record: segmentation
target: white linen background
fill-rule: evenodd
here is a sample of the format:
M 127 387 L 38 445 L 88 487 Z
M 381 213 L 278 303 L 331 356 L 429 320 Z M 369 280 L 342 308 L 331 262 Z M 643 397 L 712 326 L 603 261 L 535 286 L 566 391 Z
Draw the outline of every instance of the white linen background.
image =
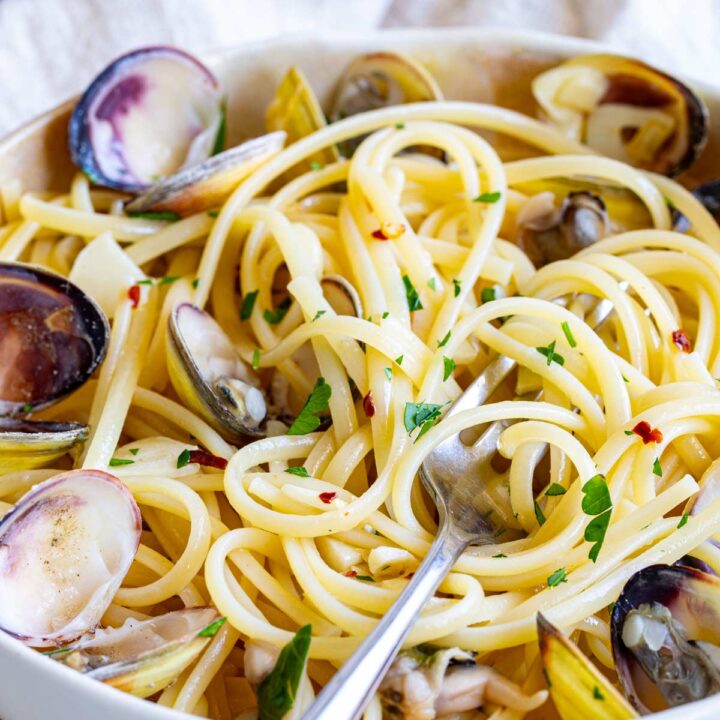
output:
M 672 72 L 720 84 L 720 0 L 0 0 L 0 135 L 82 90 L 104 65 L 123 52 L 139 46 L 159 43 L 174 44 L 192 51 L 226 47 L 289 33 L 359 32 L 382 27 L 417 26 L 475 26 L 505 28 L 527 28 L 600 39 L 620 50 L 629 51 Z

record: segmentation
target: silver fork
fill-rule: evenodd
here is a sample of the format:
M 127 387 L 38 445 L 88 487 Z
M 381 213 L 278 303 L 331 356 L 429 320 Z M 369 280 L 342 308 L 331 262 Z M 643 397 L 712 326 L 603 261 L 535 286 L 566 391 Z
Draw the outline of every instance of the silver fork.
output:
M 501 420 L 489 424 L 478 440 L 471 446 L 465 444 L 457 433 L 436 446 L 423 462 L 419 473 L 422 483 L 435 500 L 439 515 L 438 533 L 425 558 L 408 584 L 390 609 L 323 690 L 301 720 L 357 720 L 377 689 L 421 611 L 468 545 L 483 545 L 495 543 L 500 529 L 489 521 L 491 503 L 485 498 L 481 479 L 496 450 L 498 436 L 507 424 Z M 445 418 L 485 403 L 516 366 L 516 362 L 505 356 L 497 356 L 446 412 Z M 611 313 L 613 306 L 609 300 L 601 300 L 586 319 L 597 330 Z

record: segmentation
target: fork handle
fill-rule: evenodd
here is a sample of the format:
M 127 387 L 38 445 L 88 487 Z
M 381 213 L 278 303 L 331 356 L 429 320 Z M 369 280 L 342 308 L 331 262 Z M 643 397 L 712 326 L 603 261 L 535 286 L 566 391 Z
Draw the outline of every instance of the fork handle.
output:
M 339 670 L 303 716 L 301 720 L 357 720 L 377 689 L 421 611 L 467 546 L 468 541 L 453 532 L 449 523 L 445 522 L 416 573 L 390 609 L 344 665 Z

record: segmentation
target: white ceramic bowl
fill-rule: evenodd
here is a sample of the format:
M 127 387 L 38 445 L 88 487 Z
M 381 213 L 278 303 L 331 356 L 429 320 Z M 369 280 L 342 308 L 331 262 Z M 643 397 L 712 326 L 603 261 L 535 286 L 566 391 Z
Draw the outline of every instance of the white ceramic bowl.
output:
M 388 31 L 360 36 L 336 36 L 325 39 L 308 36 L 296 36 L 244 46 L 233 50 L 209 55 L 206 60 L 217 72 L 229 93 L 228 134 L 230 144 L 262 131 L 263 113 L 280 78 L 292 63 L 300 66 L 323 101 L 329 96 L 343 67 L 357 54 L 374 50 L 391 49 L 407 52 L 424 62 L 438 81 L 448 99 L 462 99 L 496 103 L 521 110 L 530 107 L 529 80 L 541 70 L 568 56 L 608 49 L 586 40 L 526 32 L 485 31 L 469 28 Z M 187 716 L 119 692 L 48 659 L 0 632 L 0 720 L 171 720 Z M 0 142 L 0 182 L 20 177 L 25 188 L 66 190 L 73 171 L 65 148 L 66 125 L 72 101 L 34 120 Z M 720 177 L 720 88 L 692 81 L 710 107 L 711 135 L 708 147 L 692 172 L 694 180 Z M 657 720 L 714 720 L 720 716 L 720 696 L 656 715 Z

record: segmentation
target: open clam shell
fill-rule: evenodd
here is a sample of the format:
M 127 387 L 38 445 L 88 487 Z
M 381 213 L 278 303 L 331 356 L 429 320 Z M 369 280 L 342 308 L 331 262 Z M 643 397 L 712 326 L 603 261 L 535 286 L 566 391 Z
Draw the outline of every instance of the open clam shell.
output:
M 653 565 L 635 573 L 625 585 L 614 607 L 611 620 L 611 638 L 616 670 L 627 699 L 644 715 L 700 699 L 720 691 L 720 578 L 686 566 Z
M 115 60 L 96 77 L 77 103 L 69 124 L 69 147 L 73 162 L 96 183 L 127 192 L 138 192 L 163 177 L 206 160 L 216 150 L 223 123 L 223 95 L 216 78 L 200 61 L 187 53 L 172 47 L 158 46 L 135 50 Z
M 238 185 L 258 167 L 279 152 L 283 147 L 286 136 L 284 132 L 274 132 L 246 141 L 240 145 L 213 156 L 204 161 L 161 179 L 126 205 L 126 210 L 131 213 L 154 212 L 171 212 L 183 216 L 220 206 Z
M 360 296 L 356 289 L 348 280 L 341 276 L 332 274 L 324 275 L 320 282 L 325 298 L 333 309 L 339 315 L 348 315 L 363 318 L 364 314 L 363 305 Z
M 263 425 L 267 415 L 267 402 L 257 377 L 240 357 L 222 328 L 208 313 L 189 303 L 181 303 L 175 307 L 169 318 L 166 346 L 169 375 L 174 388 L 185 404 L 197 412 L 231 442 L 239 442 L 264 435 Z
M 196 607 L 171 612 L 143 621 L 128 620 L 120 627 L 99 630 L 70 647 L 51 653 L 52 658 L 102 682 L 139 697 L 145 698 L 163 689 L 173 682 L 207 645 L 219 626 L 219 615 L 215 609 L 207 607 Z
M 110 334 L 107 318 L 99 307 L 87 294 L 61 276 L 35 266 L 22 263 L 2 262 L 0 266 L 0 415 L 13 416 L 46 406 L 70 393 L 86 382 L 105 356 Z
M 708 112 L 703 102 L 692 90 L 675 78 L 637 60 L 617 55 L 595 54 L 573 58 L 535 78 L 533 82 L 533 92 L 547 119 L 571 137 L 585 143 L 602 154 L 641 168 L 669 175 L 677 174 L 691 165 L 704 147 L 708 132 Z
M 76 423 L 27 421 L 14 418 L 0 418 L 0 473 L 38 468 L 49 465 L 77 445 L 85 441 L 89 435 L 87 426 Z
M 142 523 L 138 506 L 127 488 L 116 478 L 104 472 L 92 470 L 77 470 L 58 475 L 40 484 L 22 497 L 0 522 L 0 628 L 33 647 L 49 647 L 72 641 L 96 627 L 131 565 L 139 543 Z

